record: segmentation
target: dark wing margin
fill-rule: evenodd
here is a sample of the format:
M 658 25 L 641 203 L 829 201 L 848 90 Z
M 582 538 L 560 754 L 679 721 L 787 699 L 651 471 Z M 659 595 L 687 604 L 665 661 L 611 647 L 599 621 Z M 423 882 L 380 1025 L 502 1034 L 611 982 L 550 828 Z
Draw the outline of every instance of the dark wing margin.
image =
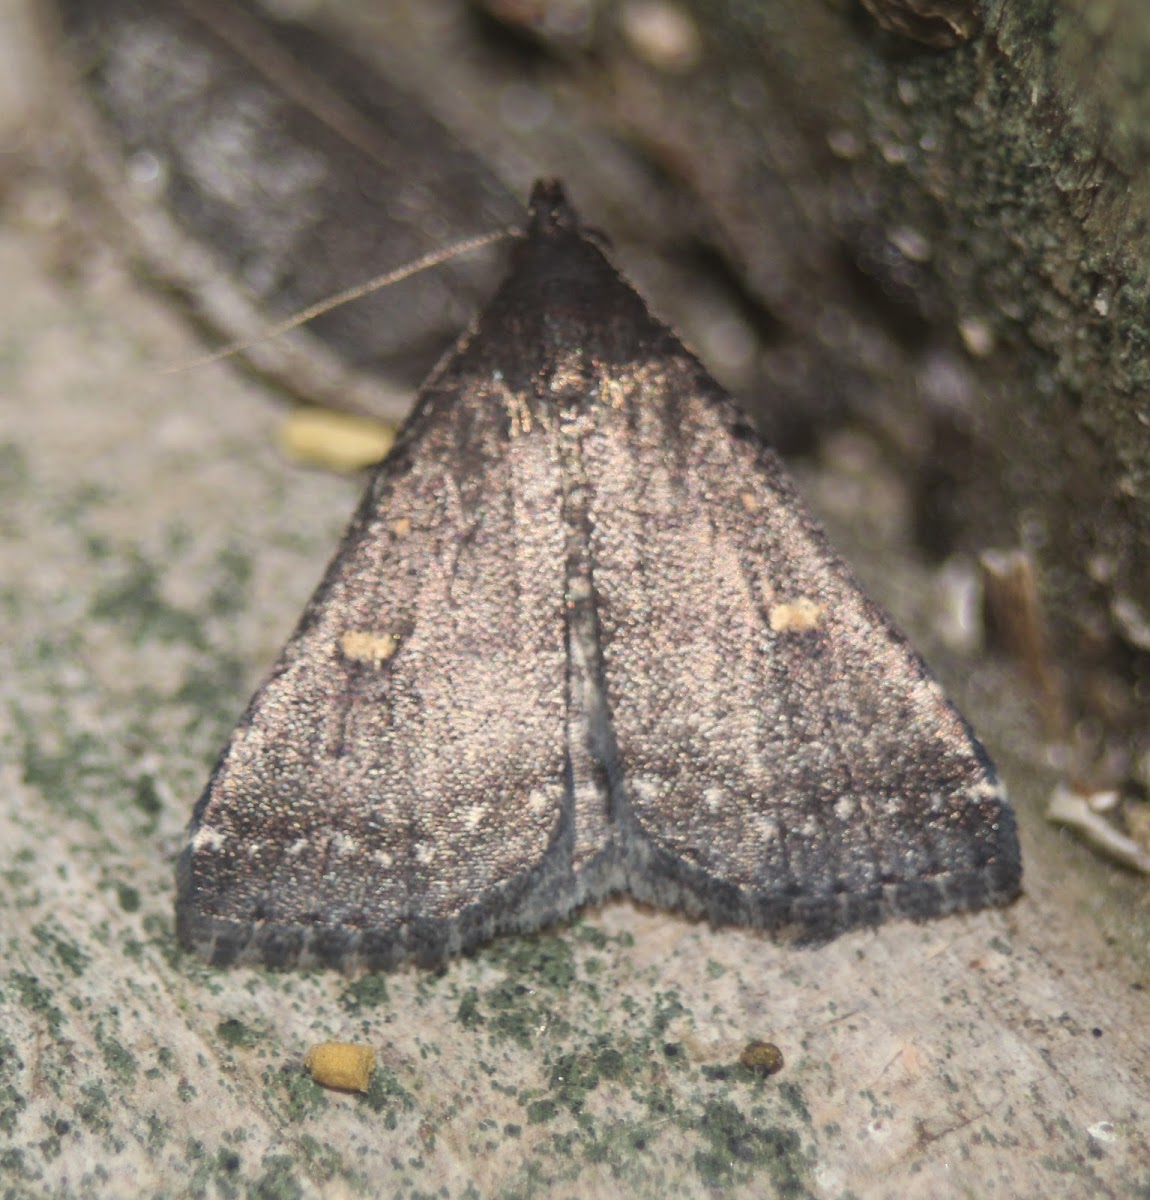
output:
M 471 371 L 465 350 L 429 387 L 400 444 L 376 475 L 317 593 L 225 750 L 195 811 L 178 869 L 177 927 L 181 943 L 213 961 L 384 967 L 409 959 L 431 964 L 504 930 L 531 927 L 571 909 L 569 784 L 565 749 L 566 669 L 561 481 L 547 421 L 522 422 L 487 370 Z
M 628 891 L 659 905 L 678 905 L 716 921 L 752 924 L 816 940 L 896 914 L 918 918 L 1006 903 L 1019 892 L 1021 867 L 1013 815 L 985 752 L 914 651 L 862 591 L 803 507 L 776 458 L 702 369 L 668 334 L 663 354 L 613 372 L 614 404 L 602 406 L 596 432 L 582 444 L 592 510 L 594 578 L 606 697 L 622 776 L 616 803 L 626 833 Z

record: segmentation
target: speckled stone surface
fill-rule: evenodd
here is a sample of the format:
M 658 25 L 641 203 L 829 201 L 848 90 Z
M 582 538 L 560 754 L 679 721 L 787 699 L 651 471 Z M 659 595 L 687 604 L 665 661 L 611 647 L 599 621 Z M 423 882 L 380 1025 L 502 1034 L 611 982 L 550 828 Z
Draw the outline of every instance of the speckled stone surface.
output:
M 97 256 L 63 271 L 51 236 L 30 227 L 14 204 L 0 233 L 0 772 L 0 1189 L 4 1196 L 892 1196 L 1125 1196 L 1150 1187 L 1147 917 L 1141 889 L 1039 819 L 1052 776 L 1026 707 L 1000 666 L 942 656 L 930 643 L 930 578 L 861 527 L 836 530 L 859 569 L 910 628 L 999 760 L 1022 825 L 1026 895 L 1013 909 L 919 925 L 896 923 L 803 951 L 616 902 L 539 937 L 502 939 L 442 971 L 373 976 L 212 970 L 177 950 L 172 931 L 173 857 L 190 810 L 224 737 L 306 601 L 356 500 L 361 483 L 289 466 L 274 449 L 278 401 L 226 365 L 160 376 L 200 347 L 161 302 Z M 829 469 L 803 477 L 810 499 L 830 517 L 860 508 L 860 486 L 881 533 L 898 533 L 897 488 Z M 365 1096 L 325 1092 L 302 1071 L 307 1047 L 327 1039 L 373 1045 L 378 1065 Z M 763 1080 L 737 1064 L 745 1044 L 771 1040 L 786 1058 L 781 1072 Z

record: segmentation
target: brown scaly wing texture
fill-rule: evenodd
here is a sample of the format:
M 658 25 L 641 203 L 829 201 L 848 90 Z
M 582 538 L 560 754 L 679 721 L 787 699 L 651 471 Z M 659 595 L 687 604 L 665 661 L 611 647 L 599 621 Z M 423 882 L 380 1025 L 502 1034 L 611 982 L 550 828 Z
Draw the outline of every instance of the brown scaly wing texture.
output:
M 177 915 L 182 941 L 216 960 L 309 961 L 386 966 L 409 957 L 429 963 L 502 930 L 531 929 L 617 890 L 710 916 L 819 937 L 896 912 L 916 917 L 1010 901 L 1021 881 L 1013 818 L 985 754 L 902 637 L 866 598 L 800 506 L 778 463 L 730 402 L 583 235 L 556 185 L 540 185 L 513 270 L 466 343 L 431 380 L 397 448 L 379 470 L 315 600 L 233 738 L 195 812 L 180 870 Z
M 391 455 L 380 467 L 299 627 L 236 730 L 195 810 L 178 870 L 177 929 L 182 943 L 215 962 L 311 963 L 385 968 L 408 958 L 430 964 L 503 931 L 537 928 L 622 885 L 625 854 L 612 820 L 610 742 L 598 673 L 584 485 L 579 475 L 579 432 L 593 405 L 599 366 L 581 347 L 585 332 L 605 323 L 626 340 L 646 309 L 581 235 L 560 196 L 541 192 L 511 273 L 471 334 L 434 374 Z
M 984 751 L 913 650 L 861 590 L 794 493 L 779 462 L 700 367 L 662 331 L 654 332 L 649 356 L 611 374 L 617 403 L 604 407 L 581 447 L 590 487 L 591 540 L 604 688 L 620 773 L 616 804 L 629 848 L 626 883 L 636 896 L 729 920 L 821 938 L 898 913 L 918 918 L 1010 901 L 1020 889 L 1020 860 L 1012 812 Z
M 585 547 L 586 577 L 568 592 L 582 598 L 586 619 L 570 625 L 569 644 L 593 680 L 595 753 L 607 781 L 612 855 L 588 862 L 587 893 L 621 888 L 652 902 L 816 939 L 896 914 L 919 918 L 1009 902 L 1018 894 L 1022 871 L 1013 815 L 985 751 L 889 618 L 867 598 L 798 499 L 780 463 L 732 402 L 666 328 L 657 322 L 560 206 L 549 236 L 551 270 L 520 274 L 526 310 L 546 312 L 547 361 L 565 363 L 566 388 L 554 389 L 565 416 L 567 513 Z M 550 277 L 580 280 L 543 300 Z
M 216 962 L 323 963 L 380 967 L 410 958 L 430 963 L 505 929 L 537 924 L 571 909 L 567 659 L 564 591 L 567 536 L 562 525 L 562 484 L 554 421 L 520 406 L 502 383 L 480 337 L 434 377 L 398 446 L 377 474 L 302 622 L 239 724 L 196 809 L 179 869 L 177 923 L 182 942 Z

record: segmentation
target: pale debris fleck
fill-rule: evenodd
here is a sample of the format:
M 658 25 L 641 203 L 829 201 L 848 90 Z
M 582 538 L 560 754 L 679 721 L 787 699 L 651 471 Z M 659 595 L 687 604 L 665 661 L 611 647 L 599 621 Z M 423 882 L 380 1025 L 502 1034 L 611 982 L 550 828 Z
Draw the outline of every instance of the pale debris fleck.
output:
M 344 1042 L 324 1042 L 311 1047 L 305 1055 L 304 1065 L 316 1083 L 327 1088 L 345 1091 L 367 1092 L 375 1065 L 375 1052 L 372 1047 L 360 1044 Z
M 378 463 L 386 456 L 395 440 L 395 427 L 373 418 L 312 407 L 303 407 L 293 412 L 281 427 L 280 441 L 283 452 L 296 462 L 324 467 L 341 472 L 353 472 Z
M 1056 787 L 1047 807 L 1046 816 L 1049 821 L 1074 829 L 1089 844 L 1118 863 L 1150 875 L 1150 852 L 1133 839 L 1125 835 L 1101 815 L 1099 808 L 1105 810 L 1109 792 L 1098 793 L 1104 798 L 1100 805 L 1093 795 L 1073 790 L 1060 784 Z
M 684 7 L 661 0 L 631 0 L 620 11 L 620 24 L 623 34 L 634 53 L 655 69 L 672 73 L 688 72 L 697 66 L 702 56 L 703 46 L 701 34 L 692 16 Z

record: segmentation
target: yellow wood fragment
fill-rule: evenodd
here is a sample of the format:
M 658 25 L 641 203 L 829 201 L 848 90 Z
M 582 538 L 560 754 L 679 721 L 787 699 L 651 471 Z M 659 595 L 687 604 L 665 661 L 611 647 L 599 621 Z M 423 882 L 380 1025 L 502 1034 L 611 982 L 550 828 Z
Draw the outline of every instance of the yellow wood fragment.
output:
M 312 407 L 302 407 L 292 412 L 279 431 L 282 450 L 295 461 L 308 465 L 315 465 L 342 472 L 352 472 L 377 463 L 386 455 L 394 441 L 395 429 L 391 425 L 371 418 Z
M 375 1052 L 371 1046 L 344 1042 L 324 1042 L 311 1047 L 305 1055 L 304 1064 L 315 1082 L 321 1086 L 337 1090 L 366 1092 L 375 1064 Z

